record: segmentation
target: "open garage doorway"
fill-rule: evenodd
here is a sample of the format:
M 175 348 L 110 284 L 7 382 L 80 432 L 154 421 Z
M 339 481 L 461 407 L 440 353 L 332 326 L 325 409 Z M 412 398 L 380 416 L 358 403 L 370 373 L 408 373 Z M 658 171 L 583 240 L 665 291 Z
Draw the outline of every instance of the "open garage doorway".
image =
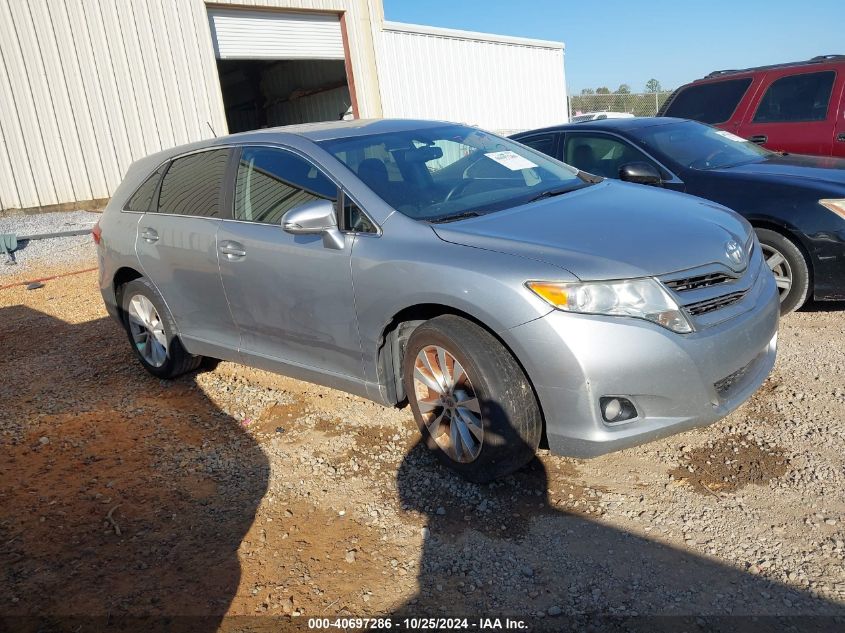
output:
M 229 132 L 234 133 L 255 129 L 300 123 L 343 119 L 351 116 L 351 99 L 347 81 L 344 61 L 328 60 L 218 60 L 218 69 Z
M 354 110 L 354 96 L 349 84 L 341 18 L 336 14 L 236 9 L 209 9 L 209 16 L 225 112 L 230 133 L 283 125 L 352 118 Z

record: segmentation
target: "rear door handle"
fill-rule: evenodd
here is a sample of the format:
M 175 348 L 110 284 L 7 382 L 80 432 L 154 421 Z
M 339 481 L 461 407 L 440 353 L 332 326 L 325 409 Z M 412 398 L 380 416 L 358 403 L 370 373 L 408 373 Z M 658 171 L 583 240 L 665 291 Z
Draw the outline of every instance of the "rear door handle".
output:
M 231 261 L 241 259 L 246 256 L 246 251 L 244 246 L 238 242 L 226 240 L 219 244 L 219 251 L 226 256 L 227 259 Z
M 141 234 L 142 239 L 149 243 L 153 243 L 159 240 L 159 236 L 157 232 L 153 229 L 149 227 L 145 227 Z
M 767 142 L 767 135 L 755 135 L 750 137 L 749 141 L 759 144 L 763 144 Z
M 845 132 L 844 132 L 837 134 L 837 139 L 835 139 L 839 142 L 845 142 Z

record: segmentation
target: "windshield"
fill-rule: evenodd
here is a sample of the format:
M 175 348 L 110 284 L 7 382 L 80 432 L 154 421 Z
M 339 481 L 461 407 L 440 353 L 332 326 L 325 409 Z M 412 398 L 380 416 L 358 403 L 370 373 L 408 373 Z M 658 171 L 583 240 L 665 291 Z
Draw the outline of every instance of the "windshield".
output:
M 369 187 L 386 202 L 403 214 L 414 219 L 436 222 L 484 214 L 526 203 L 536 198 L 558 195 L 590 184 L 578 175 L 576 170 L 520 144 L 477 129 L 458 125 L 327 140 L 318 143 L 350 168 Z
M 753 143 L 735 135 L 697 122 L 688 121 L 680 123 L 657 125 L 636 130 L 634 134 L 646 145 L 684 167 L 701 170 L 716 169 L 760 161 L 771 155 L 769 151 Z

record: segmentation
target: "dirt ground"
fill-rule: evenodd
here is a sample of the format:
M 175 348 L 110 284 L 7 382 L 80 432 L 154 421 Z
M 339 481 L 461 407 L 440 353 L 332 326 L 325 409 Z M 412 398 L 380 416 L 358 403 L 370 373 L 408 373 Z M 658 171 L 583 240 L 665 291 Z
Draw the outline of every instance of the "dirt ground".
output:
M 520 615 L 549 623 L 577 614 L 642 615 L 845 615 L 845 320 L 841 305 L 810 309 L 783 319 L 777 368 L 763 389 L 738 411 L 716 425 L 585 462 L 550 455 L 545 451 L 524 471 L 490 486 L 470 485 L 442 468 L 421 445 L 410 411 L 386 409 L 357 397 L 229 363 L 207 364 L 198 372 L 171 382 L 154 380 L 134 359 L 124 333 L 106 315 L 96 287 L 96 271 L 50 279 L 37 291 L 18 286 L 0 289 L 0 616 L 207 616 L 189 630 L 226 628 L 223 616 L 274 616 L 273 631 L 315 616 L 438 615 Z M 69 271 L 53 268 L 27 272 L 27 279 Z M 252 617 L 238 626 L 257 627 L 266 620 Z

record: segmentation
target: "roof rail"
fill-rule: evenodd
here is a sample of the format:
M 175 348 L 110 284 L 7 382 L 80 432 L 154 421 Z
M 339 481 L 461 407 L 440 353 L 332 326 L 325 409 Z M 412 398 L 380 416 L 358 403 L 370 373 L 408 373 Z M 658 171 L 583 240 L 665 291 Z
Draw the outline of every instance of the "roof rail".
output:
M 816 56 L 808 60 L 791 62 L 739 69 L 730 69 L 714 71 L 705 76 L 705 79 L 726 75 L 756 71 L 783 68 L 835 61 L 845 61 L 845 54 L 830 54 Z

